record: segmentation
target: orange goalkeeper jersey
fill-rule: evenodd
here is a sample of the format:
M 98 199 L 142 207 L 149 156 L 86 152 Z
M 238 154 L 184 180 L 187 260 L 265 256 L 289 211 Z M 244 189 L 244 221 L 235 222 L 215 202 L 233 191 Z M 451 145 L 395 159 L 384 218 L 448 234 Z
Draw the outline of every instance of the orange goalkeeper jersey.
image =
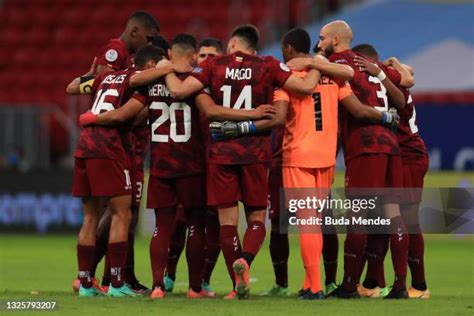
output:
M 321 168 L 335 166 L 336 154 L 338 122 L 338 101 L 343 99 L 350 95 L 352 91 L 348 83 L 340 84 L 328 77 L 323 75 L 312 96 L 305 96 L 289 93 L 281 89 L 274 92 L 274 101 L 280 101 L 282 100 L 290 102 L 285 124 L 286 130 L 284 136 L 282 148 L 283 153 L 282 162 L 282 166 L 290 167 L 313 168 Z M 300 77 L 305 77 L 306 71 L 297 72 L 295 70 L 294 74 Z

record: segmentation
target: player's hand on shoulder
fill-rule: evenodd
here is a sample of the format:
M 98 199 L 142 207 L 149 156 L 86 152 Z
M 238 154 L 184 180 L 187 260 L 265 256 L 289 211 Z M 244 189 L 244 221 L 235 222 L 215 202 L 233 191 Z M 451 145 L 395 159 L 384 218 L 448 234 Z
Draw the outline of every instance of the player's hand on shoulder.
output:
M 296 57 L 298 58 L 294 58 L 289 61 L 288 61 L 287 65 L 291 70 L 300 71 L 306 69 L 313 63 L 313 59 L 310 57 Z
M 250 112 L 252 115 L 252 119 L 256 120 L 261 119 L 271 119 L 275 116 L 276 112 L 276 108 L 273 105 L 269 104 L 262 104 L 255 109 Z
M 357 55 L 354 59 L 354 62 L 357 67 L 358 66 L 361 70 L 366 72 L 373 76 L 377 76 L 381 71 L 377 64 L 373 63 L 370 61 L 362 57 L 358 56 Z
M 155 68 L 161 68 L 167 66 L 172 65 L 171 61 L 165 58 L 162 59 L 157 63 Z

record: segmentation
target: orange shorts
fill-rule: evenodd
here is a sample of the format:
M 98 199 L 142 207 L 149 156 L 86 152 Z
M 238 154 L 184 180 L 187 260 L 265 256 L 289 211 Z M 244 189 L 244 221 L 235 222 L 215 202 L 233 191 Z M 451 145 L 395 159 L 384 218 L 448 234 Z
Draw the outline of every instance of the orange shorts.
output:
M 332 185 L 334 177 L 334 171 L 335 167 L 333 165 L 332 167 L 322 168 L 309 168 L 287 167 L 282 167 L 283 181 L 283 186 L 286 188 L 330 188 Z

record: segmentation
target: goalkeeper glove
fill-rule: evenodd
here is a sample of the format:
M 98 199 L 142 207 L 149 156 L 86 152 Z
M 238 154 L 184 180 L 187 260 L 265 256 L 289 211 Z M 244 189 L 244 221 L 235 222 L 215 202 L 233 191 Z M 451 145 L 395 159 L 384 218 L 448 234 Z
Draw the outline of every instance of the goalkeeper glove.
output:
M 396 110 L 396 109 L 391 108 L 388 112 L 382 112 L 381 111 L 382 115 L 381 123 L 386 126 L 390 128 L 394 133 L 397 129 L 399 122 L 400 118 Z
M 211 134 L 211 137 L 215 140 L 222 140 L 234 138 L 244 135 L 257 133 L 257 129 L 252 121 L 232 122 L 234 121 L 225 121 L 223 122 L 211 122 L 209 126 Z

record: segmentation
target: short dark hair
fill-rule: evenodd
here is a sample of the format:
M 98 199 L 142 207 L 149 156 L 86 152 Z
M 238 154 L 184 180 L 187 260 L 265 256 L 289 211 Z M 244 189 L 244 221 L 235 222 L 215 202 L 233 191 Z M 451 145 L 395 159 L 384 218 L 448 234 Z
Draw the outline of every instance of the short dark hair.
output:
M 215 38 L 206 38 L 199 43 L 198 48 L 205 47 L 213 47 L 220 53 L 224 52 L 223 51 L 223 46 L 221 41 Z
M 155 36 L 152 42 L 152 45 L 156 46 L 162 49 L 166 52 L 171 48 L 171 47 L 169 43 L 165 37 L 161 35 L 156 35 L 158 36 Z
M 282 41 L 283 44 L 292 46 L 296 52 L 301 53 L 309 54 L 310 50 L 311 43 L 311 39 L 309 33 L 305 30 L 301 28 L 294 28 L 286 33 Z
M 184 33 L 180 33 L 182 34 L 179 34 L 173 39 L 172 46 L 177 45 L 184 49 L 191 49 L 195 51 L 196 51 L 197 42 L 195 38 L 191 35 Z
M 355 52 L 370 58 L 378 60 L 379 58 L 379 56 L 377 50 L 372 45 L 365 43 L 364 44 L 360 44 L 353 47 L 352 50 Z
M 143 27 L 150 29 L 155 29 L 159 31 L 160 31 L 159 25 L 156 19 L 149 13 L 145 11 L 136 11 L 129 17 L 128 22 L 133 21 L 131 20 L 137 21 L 141 23 Z
M 153 45 L 148 45 L 141 47 L 137 52 L 134 61 L 136 67 L 139 68 L 143 68 L 148 61 L 153 60 L 156 62 L 158 62 L 164 58 L 167 54 L 165 53 L 163 49 Z
M 232 37 L 238 37 L 245 41 L 247 43 L 248 47 L 252 49 L 257 50 L 260 36 L 257 27 L 251 24 L 244 24 L 237 27 L 232 31 L 231 36 Z

